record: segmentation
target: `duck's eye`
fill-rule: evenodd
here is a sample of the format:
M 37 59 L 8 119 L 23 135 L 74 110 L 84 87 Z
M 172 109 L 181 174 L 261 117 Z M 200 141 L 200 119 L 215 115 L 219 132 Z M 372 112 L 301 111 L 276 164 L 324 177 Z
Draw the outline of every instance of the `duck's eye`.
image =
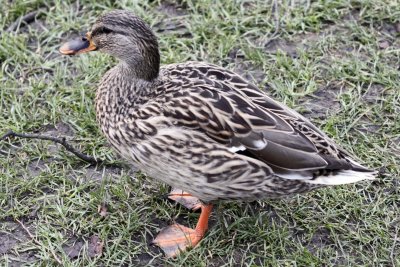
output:
M 102 33 L 103 33 L 107 34 L 112 32 L 112 30 L 108 28 L 104 27 L 102 29 Z

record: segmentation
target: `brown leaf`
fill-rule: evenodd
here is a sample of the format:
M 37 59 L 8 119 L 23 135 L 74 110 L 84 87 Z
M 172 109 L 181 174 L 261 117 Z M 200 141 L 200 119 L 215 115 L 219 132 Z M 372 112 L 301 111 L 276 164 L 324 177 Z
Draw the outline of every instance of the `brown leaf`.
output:
M 104 202 L 102 203 L 98 206 L 98 213 L 99 213 L 101 217 L 106 217 L 107 215 L 107 207 L 105 203 Z
M 85 244 L 85 240 L 83 238 L 73 237 L 65 244 L 63 245 L 63 249 L 64 251 L 70 259 L 74 259 L 79 257 L 82 253 L 86 252 L 88 257 L 93 258 L 98 256 L 102 254 L 104 245 L 104 242 L 96 235 L 92 235 L 88 241 L 87 240 L 88 246 L 87 250 L 84 249 Z
M 97 235 L 93 235 L 90 239 L 88 245 L 88 256 L 92 258 L 101 255 L 103 251 L 104 243 Z
M 80 240 L 78 240 L 75 238 L 67 243 L 70 243 L 63 246 L 64 253 L 65 252 L 70 259 L 72 259 L 77 258 L 80 254 L 84 245 L 84 241 Z
M 380 49 L 385 49 L 389 47 L 390 45 L 390 43 L 389 42 L 385 40 L 382 40 L 378 42 L 378 45 Z

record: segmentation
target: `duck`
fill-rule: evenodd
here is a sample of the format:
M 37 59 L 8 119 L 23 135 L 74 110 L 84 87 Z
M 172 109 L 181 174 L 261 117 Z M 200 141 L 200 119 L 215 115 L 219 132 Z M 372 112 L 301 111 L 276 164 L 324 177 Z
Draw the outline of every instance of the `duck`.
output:
M 186 200 L 201 210 L 195 229 L 175 223 L 161 230 L 153 242 L 165 252 L 167 257 L 174 257 L 186 250 L 199 244 L 208 230 L 208 223 L 214 204 L 220 201 L 250 201 L 283 197 L 306 192 L 323 187 L 376 179 L 377 172 L 360 164 L 356 158 L 342 148 L 307 119 L 292 109 L 270 97 L 256 86 L 230 70 L 210 63 L 193 61 L 165 65 L 161 66 L 158 40 L 151 28 L 141 18 L 127 10 L 115 10 L 100 15 L 85 36 L 64 43 L 59 50 L 63 55 L 74 55 L 94 51 L 106 53 L 120 61 L 105 73 L 96 89 L 95 104 L 96 118 L 103 134 L 118 154 L 146 174 L 175 188 L 169 197 L 177 201 Z

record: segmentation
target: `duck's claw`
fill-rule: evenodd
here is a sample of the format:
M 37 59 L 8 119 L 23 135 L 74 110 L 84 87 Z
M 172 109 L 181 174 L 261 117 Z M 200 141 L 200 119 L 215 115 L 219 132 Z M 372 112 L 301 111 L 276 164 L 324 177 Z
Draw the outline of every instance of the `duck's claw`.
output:
M 200 209 L 202 204 L 201 203 L 199 199 L 182 190 L 173 188 L 170 193 L 169 192 L 168 198 L 175 201 L 179 203 L 185 207 L 194 211 Z
M 164 252 L 167 257 L 174 257 L 178 255 L 182 251 L 184 251 L 191 247 L 196 246 L 202 237 L 201 233 L 195 232 L 197 231 L 179 224 L 173 224 L 163 229 L 157 236 L 153 243 L 161 248 Z

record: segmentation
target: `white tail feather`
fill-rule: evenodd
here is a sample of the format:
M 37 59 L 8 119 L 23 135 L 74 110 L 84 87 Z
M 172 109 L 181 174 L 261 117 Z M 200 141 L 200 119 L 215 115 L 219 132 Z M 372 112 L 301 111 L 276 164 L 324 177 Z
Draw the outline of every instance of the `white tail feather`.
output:
M 342 170 L 337 173 L 333 175 L 324 176 L 320 176 L 315 179 L 311 180 L 304 180 L 307 182 L 313 184 L 335 185 L 354 183 L 363 180 L 367 179 L 370 180 L 374 180 L 375 178 L 376 172 L 362 172 L 351 170 Z

